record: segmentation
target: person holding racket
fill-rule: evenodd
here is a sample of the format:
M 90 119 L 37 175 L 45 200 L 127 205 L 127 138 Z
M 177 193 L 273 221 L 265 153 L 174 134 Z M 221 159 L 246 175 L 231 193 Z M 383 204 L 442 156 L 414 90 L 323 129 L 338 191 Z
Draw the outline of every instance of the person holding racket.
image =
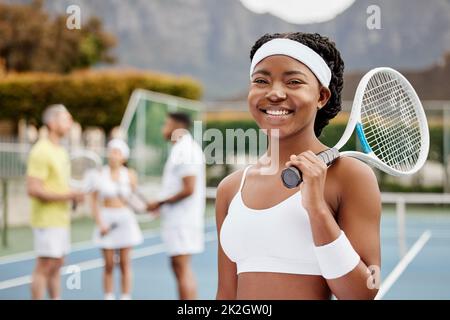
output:
M 337 158 L 329 168 L 316 154 L 329 149 L 318 139 L 324 127 L 341 111 L 344 63 L 334 43 L 320 34 L 297 33 L 267 34 L 258 39 L 251 50 L 251 81 L 248 97 L 249 111 L 261 129 L 266 129 L 270 140 L 267 152 L 259 160 L 257 164 L 231 174 L 220 183 L 217 190 L 216 211 L 217 230 L 219 238 L 217 299 L 330 299 L 333 295 L 338 299 L 372 299 L 376 296 L 380 265 L 380 226 L 381 206 L 380 193 L 374 172 L 364 163 L 349 157 Z M 291 165 L 302 172 L 302 182 L 297 188 L 287 189 L 280 178 L 281 172 Z M 263 174 L 261 169 L 276 158 L 271 153 L 271 140 L 278 138 L 279 150 L 276 174 Z
M 173 144 L 167 161 L 164 166 L 161 189 L 158 201 L 149 202 L 147 209 L 152 212 L 161 212 L 161 235 L 171 262 L 172 269 L 176 277 L 179 299 L 186 300 L 196 299 L 197 293 L 196 280 L 191 265 L 191 255 L 201 253 L 204 249 L 204 219 L 206 199 L 205 163 L 202 150 L 188 130 L 192 124 L 188 114 L 181 112 L 171 112 L 166 118 L 162 131 L 164 138 Z
M 62 104 L 48 106 L 43 113 L 42 120 L 48 131 L 48 136 L 37 141 L 30 151 L 27 166 L 27 192 L 31 199 L 31 225 L 33 229 L 34 241 L 34 247 L 36 254 L 36 264 L 32 275 L 31 292 L 32 299 L 43 299 L 47 290 L 51 299 L 60 299 L 60 270 L 64 262 L 64 256 L 68 254 L 70 249 L 70 205 L 73 201 L 78 202 L 83 201 L 83 195 L 80 191 L 71 190 L 69 186 L 70 168 L 70 162 L 68 152 L 61 146 L 61 141 L 70 130 L 73 122 L 71 115 Z
M 137 188 L 137 177 L 135 172 L 125 166 L 130 153 L 129 148 L 123 140 L 117 139 L 113 139 L 107 144 L 108 158 L 108 164 L 102 167 L 97 177 L 97 182 L 93 189 L 92 196 L 92 210 L 97 227 L 94 233 L 94 241 L 102 250 L 105 262 L 103 282 L 104 280 L 104 296 L 105 300 L 111 300 L 115 299 L 113 291 L 113 280 L 114 258 L 115 251 L 118 250 L 120 261 L 122 291 L 121 300 L 131 300 L 131 291 L 132 277 L 130 252 L 132 247 L 142 243 L 143 237 L 135 216 L 133 212 L 127 204 L 127 200 L 130 196 L 133 190 Z

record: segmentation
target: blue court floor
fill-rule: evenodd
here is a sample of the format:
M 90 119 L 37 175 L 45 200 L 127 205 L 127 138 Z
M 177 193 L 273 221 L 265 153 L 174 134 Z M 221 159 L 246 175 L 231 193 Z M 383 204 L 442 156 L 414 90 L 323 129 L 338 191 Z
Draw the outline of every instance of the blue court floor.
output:
M 381 299 L 450 299 L 450 214 L 423 213 L 407 215 L 406 238 L 409 251 L 408 255 L 409 261 L 400 260 L 397 234 L 396 217 L 392 214 L 385 214 L 382 218 L 382 282 L 389 278 L 390 286 Z M 158 231 L 145 232 L 145 242 L 134 249 L 133 256 L 134 287 L 133 292 L 133 299 L 177 299 L 175 282 L 170 270 L 169 262 L 164 250 Z M 102 299 L 102 261 L 99 249 L 88 243 L 74 244 L 72 252 L 67 258 L 62 280 L 62 299 Z M 0 299 L 30 299 L 29 287 L 34 261 L 32 253 L 18 256 L 8 256 L 0 258 Z M 217 285 L 217 242 L 214 222 L 210 219 L 207 224 L 206 233 L 206 250 L 201 254 L 194 256 L 193 263 L 198 282 L 199 299 L 214 299 Z M 76 271 L 79 271 L 80 287 L 76 288 Z M 116 293 L 119 293 L 119 283 L 118 272 L 116 272 Z

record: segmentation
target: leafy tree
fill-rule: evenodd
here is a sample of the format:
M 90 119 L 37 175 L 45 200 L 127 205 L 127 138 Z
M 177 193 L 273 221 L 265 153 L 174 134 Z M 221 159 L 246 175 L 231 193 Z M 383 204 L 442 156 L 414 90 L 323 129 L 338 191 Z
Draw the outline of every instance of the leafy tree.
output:
M 60 15 L 52 18 L 43 10 L 43 0 L 35 0 L 30 5 L 0 4 L 0 61 L 6 71 L 41 71 L 66 73 L 76 69 L 88 67 L 100 62 L 111 63 L 116 60 L 109 52 L 116 44 L 116 38 L 103 30 L 102 22 L 97 17 L 92 17 L 78 30 L 69 30 L 66 26 L 67 15 Z

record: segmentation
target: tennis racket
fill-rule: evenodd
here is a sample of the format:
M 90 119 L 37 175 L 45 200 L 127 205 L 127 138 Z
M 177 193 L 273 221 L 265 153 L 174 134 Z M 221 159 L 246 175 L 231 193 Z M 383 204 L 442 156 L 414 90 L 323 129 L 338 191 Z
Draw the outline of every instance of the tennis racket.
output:
M 114 223 L 113 221 L 109 227 L 108 232 L 104 234 L 100 234 L 100 237 L 103 237 L 109 235 L 111 231 L 112 231 L 119 227 L 118 223 Z
M 427 121 L 423 107 L 413 87 L 404 76 L 394 69 L 382 67 L 373 69 L 363 76 L 356 91 L 349 120 L 342 137 L 334 147 L 318 154 L 321 159 L 328 165 L 332 164 L 334 160 L 341 156 L 349 156 L 358 159 L 394 176 L 402 176 L 414 174 L 423 166 L 427 158 L 429 150 L 429 133 Z M 296 188 L 302 181 L 302 175 L 298 168 L 290 167 L 283 170 L 281 176 L 284 185 L 288 188 Z M 362 152 L 354 151 L 338 152 L 349 140 L 354 130 L 362 148 Z
M 145 197 L 137 188 L 136 190 L 132 191 L 128 197 L 120 197 L 126 204 L 127 206 L 137 214 L 149 213 L 147 211 L 147 203 L 148 203 Z
M 102 165 L 102 160 L 98 154 L 92 151 L 86 150 L 77 150 L 72 153 L 70 157 L 71 165 L 71 170 L 70 187 L 81 192 L 86 193 L 92 192 L 95 186 L 97 177 L 97 173 Z M 73 205 L 73 210 L 76 210 L 77 204 L 74 200 Z
M 135 190 L 131 190 L 131 193 L 126 196 L 121 194 L 119 190 L 119 196 L 122 201 L 136 214 L 142 217 L 137 219 L 141 222 L 149 222 L 156 219 L 157 215 L 149 213 L 147 210 L 148 200 L 140 190 L 137 187 Z M 120 184 L 119 186 L 118 185 L 120 191 Z

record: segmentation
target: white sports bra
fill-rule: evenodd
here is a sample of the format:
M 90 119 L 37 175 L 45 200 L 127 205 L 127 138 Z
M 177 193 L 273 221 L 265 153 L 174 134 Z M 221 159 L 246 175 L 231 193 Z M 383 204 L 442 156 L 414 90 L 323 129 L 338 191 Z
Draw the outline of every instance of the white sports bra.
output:
M 227 256 L 237 265 L 237 273 L 248 272 L 267 272 L 314 275 L 322 275 L 315 255 L 311 228 L 308 214 L 301 203 L 301 195 L 300 191 L 294 194 L 285 200 L 267 209 L 253 209 L 246 206 L 242 199 L 242 190 L 249 165 L 243 173 L 239 189 L 229 205 L 228 213 L 222 225 L 220 233 L 220 240 L 222 248 Z
M 118 181 L 112 181 L 111 174 L 109 166 L 104 166 L 101 171 L 98 178 L 97 185 L 97 191 L 99 192 L 99 196 L 103 199 L 108 198 L 115 198 L 120 197 L 127 198 L 131 193 L 131 185 L 130 185 L 128 169 L 125 167 L 121 167 L 119 173 L 119 177 Z

